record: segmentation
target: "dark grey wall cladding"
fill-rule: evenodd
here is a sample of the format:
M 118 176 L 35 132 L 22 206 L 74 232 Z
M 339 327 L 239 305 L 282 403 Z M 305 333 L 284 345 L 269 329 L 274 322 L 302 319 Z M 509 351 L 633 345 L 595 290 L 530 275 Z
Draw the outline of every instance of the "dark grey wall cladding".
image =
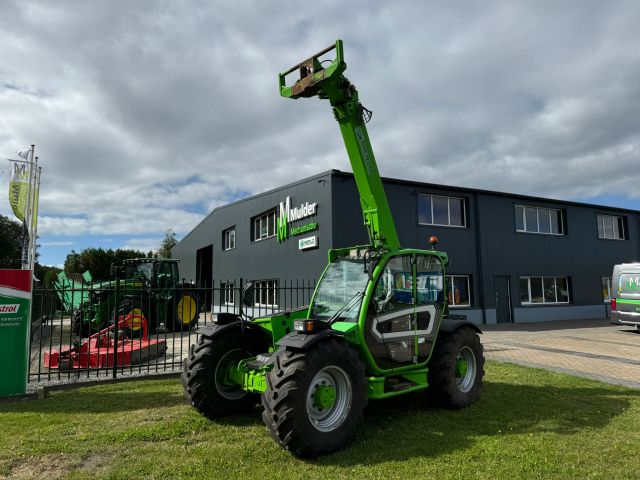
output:
M 384 185 L 402 247 L 429 249 L 428 238 L 436 234 L 440 241 L 438 249 L 447 252 L 450 258 L 449 274 L 470 275 L 472 306 L 468 311 L 480 312 L 487 308 L 487 322 L 496 317 L 496 276 L 508 276 L 515 318 L 543 319 L 564 305 L 546 306 L 520 306 L 519 276 L 543 276 L 570 277 L 571 306 L 584 312 L 602 305 L 601 277 L 610 277 L 613 264 L 640 260 L 640 215 L 634 211 L 478 190 L 385 179 Z M 326 253 L 328 249 L 369 243 L 363 222 L 358 193 L 353 175 L 333 170 L 215 210 L 174 248 L 174 257 L 181 259 L 182 274 L 187 278 L 196 278 L 196 251 L 213 243 L 213 276 L 218 282 L 226 278 L 283 279 L 317 279 L 326 263 Z M 300 252 L 296 236 L 279 245 L 274 238 L 251 242 L 251 218 L 283 203 L 288 194 L 294 207 L 304 202 L 317 202 L 319 208 L 315 217 L 295 222 L 293 226 L 318 221 L 319 230 L 301 237 L 318 235 L 318 249 Z M 420 194 L 464 198 L 465 227 L 422 225 L 418 223 L 418 199 Z M 564 235 L 555 235 L 516 232 L 515 205 L 557 209 L 563 212 Z M 626 240 L 604 240 L 598 238 L 596 214 L 626 217 Z M 222 231 L 236 225 L 236 249 L 222 252 Z
M 357 188 L 353 177 L 341 175 L 334 175 L 332 179 L 332 188 L 333 202 L 332 206 L 333 216 L 333 248 L 340 248 L 358 245 L 366 245 L 368 242 L 368 234 L 363 222 L 363 217 Z
M 520 305 L 518 276 L 570 276 L 573 305 L 589 305 L 601 302 L 601 277 L 610 277 L 613 264 L 638 259 L 640 240 L 637 223 L 637 214 L 617 210 L 575 205 L 538 199 L 525 199 L 496 195 L 480 194 L 479 199 L 481 226 L 481 242 L 483 254 L 483 267 L 485 286 L 485 301 L 487 306 L 495 306 L 495 294 L 491 287 L 494 275 L 511 275 L 512 305 Z M 563 210 L 566 235 L 552 235 L 516 232 L 515 217 L 515 204 Z M 598 238 L 597 222 L 596 217 L 598 213 L 627 217 L 629 227 L 628 240 L 604 240 Z
M 252 279 L 310 279 L 317 278 L 325 266 L 332 236 L 331 215 L 331 175 L 327 173 L 216 209 L 173 249 L 173 256 L 181 260 L 180 268 L 182 276 L 189 278 L 196 278 L 196 250 L 213 244 L 213 276 L 216 282 L 237 278 Z M 280 202 L 285 202 L 287 196 L 291 196 L 291 207 L 298 206 L 304 202 L 317 203 L 317 212 L 314 216 L 291 223 L 291 226 L 303 225 L 310 222 L 317 222 L 320 227 L 317 231 L 291 237 L 280 243 L 273 237 L 253 242 L 251 236 L 251 218 L 279 206 Z M 236 226 L 236 249 L 223 251 L 223 230 Z M 298 250 L 298 238 L 318 236 L 318 247 L 310 250 Z

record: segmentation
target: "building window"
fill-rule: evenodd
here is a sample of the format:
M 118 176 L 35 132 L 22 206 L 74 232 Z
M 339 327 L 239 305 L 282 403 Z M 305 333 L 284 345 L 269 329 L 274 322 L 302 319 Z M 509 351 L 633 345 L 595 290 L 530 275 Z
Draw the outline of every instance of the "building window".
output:
M 235 305 L 235 283 L 223 283 L 221 286 L 222 291 L 224 304 L 229 305 Z
M 569 286 L 568 277 L 519 277 L 520 299 L 521 304 L 554 304 L 569 303 Z
M 603 239 L 611 239 L 622 240 L 626 239 L 625 218 L 619 216 L 601 215 L 597 215 L 598 238 Z
M 459 227 L 466 227 L 466 215 L 465 202 L 463 198 L 450 197 L 420 194 L 418 197 L 418 220 L 419 224 L 428 225 Z
M 276 233 L 276 209 L 252 218 L 251 224 L 253 241 L 257 241 L 272 237 L 274 237 Z
M 471 305 L 470 284 L 470 277 L 467 275 L 447 275 L 448 299 L 448 303 L 449 307 L 468 307 Z
M 564 225 L 562 211 L 557 209 L 543 208 L 519 205 L 515 205 L 515 223 L 517 232 L 536 233 L 554 235 L 564 235 Z
M 611 301 L 611 286 L 612 278 L 610 277 L 601 277 L 601 285 L 602 291 L 603 301 L 607 303 Z
M 256 306 L 278 307 L 278 280 L 264 280 L 255 282 L 254 291 L 254 302 Z
M 236 230 L 235 226 L 230 228 L 223 231 L 223 240 L 224 250 L 230 250 L 235 248 L 236 244 Z

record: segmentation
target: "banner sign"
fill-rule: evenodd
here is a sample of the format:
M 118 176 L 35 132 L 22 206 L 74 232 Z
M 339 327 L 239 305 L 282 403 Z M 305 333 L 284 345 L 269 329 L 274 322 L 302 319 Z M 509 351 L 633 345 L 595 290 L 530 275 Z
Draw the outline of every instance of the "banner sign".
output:
M 0 270 L 0 366 L 0 396 L 26 395 L 29 359 L 30 314 L 32 270 Z
M 29 166 L 23 163 L 14 162 L 12 164 L 11 174 L 9 186 L 9 202 L 13 211 L 15 216 L 21 221 L 25 221 L 27 200 L 29 184 Z

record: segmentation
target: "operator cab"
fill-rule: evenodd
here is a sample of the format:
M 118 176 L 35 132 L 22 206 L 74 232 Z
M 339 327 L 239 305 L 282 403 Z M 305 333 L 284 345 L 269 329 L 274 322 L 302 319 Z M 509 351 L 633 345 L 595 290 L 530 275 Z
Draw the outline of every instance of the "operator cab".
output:
M 178 282 L 178 269 L 177 260 L 158 259 L 146 258 L 144 259 L 134 259 L 123 261 L 125 269 L 124 272 L 126 280 L 135 280 L 142 281 L 143 284 L 161 288 L 168 288 L 174 285 Z
M 353 249 L 346 251 L 337 251 L 322 277 L 309 311 L 309 318 L 330 324 L 337 322 L 362 323 L 364 339 L 377 366 L 384 370 L 425 362 L 430 356 L 445 306 L 444 287 L 444 262 L 440 253 L 434 251 L 408 250 L 399 250 L 392 253 L 363 249 Z

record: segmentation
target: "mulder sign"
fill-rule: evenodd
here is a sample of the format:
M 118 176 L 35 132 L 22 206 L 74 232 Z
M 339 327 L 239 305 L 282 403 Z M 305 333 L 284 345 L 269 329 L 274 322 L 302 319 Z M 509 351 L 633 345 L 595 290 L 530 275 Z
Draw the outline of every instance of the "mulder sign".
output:
M 318 222 L 311 222 L 297 226 L 291 226 L 290 224 L 307 218 L 316 215 L 318 206 L 316 202 L 312 203 L 307 202 L 303 203 L 298 207 L 291 207 L 291 198 L 287 196 L 285 202 L 280 202 L 279 207 L 279 214 L 277 220 L 277 242 L 284 242 L 288 237 L 293 236 L 301 235 L 305 233 L 318 230 Z

